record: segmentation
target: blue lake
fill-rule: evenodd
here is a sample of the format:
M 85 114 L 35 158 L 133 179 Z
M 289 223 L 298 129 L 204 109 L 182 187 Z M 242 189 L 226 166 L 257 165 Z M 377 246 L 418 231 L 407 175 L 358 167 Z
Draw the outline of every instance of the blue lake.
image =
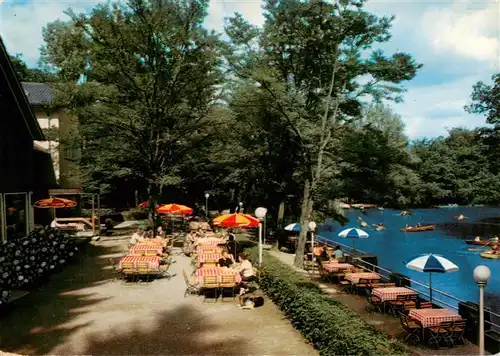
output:
M 354 240 L 340 238 L 336 236 L 342 229 L 352 227 L 360 227 L 358 217 L 362 217 L 371 227 L 364 230 L 371 235 L 366 239 L 355 239 L 355 248 L 376 255 L 380 266 L 393 271 L 401 273 L 421 283 L 428 284 L 428 274 L 409 270 L 405 266 L 405 261 L 416 255 L 427 253 L 441 254 L 459 266 L 458 272 L 444 274 L 432 273 L 432 287 L 464 300 L 478 302 L 478 290 L 473 277 L 473 269 L 479 265 L 486 265 L 491 269 L 492 275 L 486 290 L 486 304 L 492 308 L 495 312 L 500 313 L 500 274 L 497 270 L 500 266 L 500 260 L 491 260 L 480 258 L 479 253 L 485 249 L 479 246 L 467 245 L 464 240 L 479 235 L 483 238 L 490 237 L 497 233 L 500 237 L 500 208 L 472 207 L 455 207 L 457 208 L 414 209 L 411 216 L 399 216 L 400 211 L 387 209 L 383 211 L 375 210 L 367 210 L 364 214 L 357 210 L 347 210 L 347 216 L 350 222 L 342 228 L 338 223 L 334 223 L 335 228 L 333 232 L 323 231 L 317 233 L 321 236 L 351 246 Z M 435 231 L 407 233 L 399 231 L 407 224 L 413 226 L 418 223 L 438 225 Z M 389 229 L 384 231 L 376 231 L 370 224 L 382 223 Z M 454 217 L 461 213 L 469 218 L 460 222 L 456 221 Z M 448 303 L 456 305 L 454 301 L 435 295 Z M 494 218 L 499 218 L 496 222 Z

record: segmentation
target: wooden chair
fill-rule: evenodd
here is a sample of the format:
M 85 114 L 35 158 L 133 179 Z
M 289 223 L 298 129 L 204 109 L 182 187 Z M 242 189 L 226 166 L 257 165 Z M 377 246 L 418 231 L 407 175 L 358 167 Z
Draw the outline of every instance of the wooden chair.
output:
M 390 300 L 388 304 L 389 306 L 389 312 L 393 314 L 394 317 L 398 317 L 399 313 L 404 311 L 404 306 L 407 299 L 407 295 L 398 295 L 395 300 L 391 301 Z
M 198 294 L 199 293 L 199 289 L 197 285 L 197 281 L 194 279 L 190 280 L 188 276 L 186 271 L 183 268 L 183 277 L 186 285 L 186 289 L 184 294 L 184 298 L 188 295 Z
M 427 328 L 429 335 L 428 343 L 436 346 L 437 350 L 444 342 L 448 346 L 453 346 L 450 336 L 452 325 L 453 327 L 453 322 L 440 322 L 439 326 Z
M 349 293 L 351 293 L 353 285 L 352 284 L 349 280 L 344 280 L 339 282 L 339 286 L 340 286 L 342 291 Z
M 428 309 L 432 308 L 432 302 L 420 302 L 419 305 L 419 309 Z
M 140 279 L 144 278 L 147 283 L 149 280 L 149 279 L 153 273 L 153 271 L 150 267 L 149 263 L 147 262 L 138 262 L 137 265 L 137 274 Z
M 414 345 L 420 342 L 422 338 L 420 338 L 422 326 L 417 320 L 412 319 L 406 314 L 400 312 L 399 315 L 401 324 L 406 334 L 404 341 L 406 342 L 410 341 Z
M 209 293 L 212 292 L 214 296 L 214 302 L 216 302 L 218 298 L 219 284 L 217 280 L 217 276 L 204 276 L 203 279 L 204 303 L 205 302 Z
M 367 295 L 367 299 L 368 303 L 372 306 L 375 311 L 382 312 L 384 307 L 384 304 L 380 298 L 379 296 L 373 295 L 371 290 L 368 290 Z
M 403 313 L 407 315 L 408 315 L 410 310 L 412 309 L 416 309 L 416 304 L 413 302 L 405 302 L 405 304 L 403 306 Z
M 449 331 L 450 331 L 449 335 L 448 336 L 453 346 L 459 343 L 463 345 L 467 344 L 466 343 L 464 336 L 464 334 L 466 330 L 466 320 L 463 319 L 458 321 L 453 322 L 453 324 Z
M 133 282 L 134 282 L 137 276 L 137 271 L 133 263 L 131 262 L 123 262 L 121 265 L 121 273 L 123 277 L 123 282 L 127 281 L 127 279 L 129 279 Z
M 113 274 L 112 279 L 114 282 L 123 278 L 123 276 L 117 265 L 112 258 L 109 258 L 109 263 Z
M 369 288 L 370 284 L 370 280 L 362 278 L 360 278 L 357 284 L 353 285 L 354 291 L 356 294 L 361 295 L 364 293 L 366 293 L 366 289 Z
M 221 280 L 220 286 L 221 292 L 221 300 L 223 303 L 224 299 L 224 292 L 230 292 L 233 300 L 234 302 L 235 297 L 236 277 L 236 275 L 222 275 Z

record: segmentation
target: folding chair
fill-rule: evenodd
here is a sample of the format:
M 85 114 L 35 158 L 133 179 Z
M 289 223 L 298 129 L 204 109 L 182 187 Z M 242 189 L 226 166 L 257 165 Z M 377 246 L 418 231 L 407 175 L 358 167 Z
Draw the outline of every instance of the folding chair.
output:
M 447 346 L 454 345 L 450 338 L 450 334 L 452 326 L 453 326 L 453 322 L 440 322 L 439 326 L 431 327 L 427 328 L 429 335 L 428 343 L 435 345 L 437 349 L 441 346 L 443 342 L 447 344 Z
M 149 282 L 149 278 L 151 277 L 153 271 L 152 270 L 148 262 L 138 262 L 137 265 L 137 270 L 138 278 L 144 278 L 146 282 Z
M 406 342 L 409 340 L 413 341 L 412 344 L 416 344 L 420 342 L 421 340 L 420 336 L 422 327 L 420 323 L 416 320 L 412 319 L 407 315 L 403 313 L 399 312 L 401 324 L 406 334 L 404 341 Z
M 122 262 L 121 265 L 121 273 L 123 277 L 123 278 L 122 282 L 126 282 L 129 278 L 132 282 L 135 282 L 137 274 L 136 268 L 132 262 Z
M 214 298 L 214 302 L 216 302 L 218 298 L 219 284 L 218 279 L 217 281 L 217 276 L 204 276 L 203 279 L 204 302 L 206 302 L 207 296 L 211 290 L 212 294 L 213 292 Z
M 199 293 L 199 289 L 195 280 L 190 280 L 185 270 L 183 268 L 183 276 L 186 286 L 185 295 L 184 293 L 184 298 L 188 295 L 198 294 Z
M 452 344 L 456 345 L 458 341 L 460 344 L 465 345 L 466 343 L 464 336 L 464 334 L 466 330 L 466 320 L 462 319 L 462 320 L 455 321 L 450 329 L 449 337 Z
M 221 301 L 224 302 L 224 292 L 225 292 L 229 291 L 234 302 L 235 297 L 236 277 L 235 275 L 222 275 L 221 278 L 220 288 L 221 290 Z

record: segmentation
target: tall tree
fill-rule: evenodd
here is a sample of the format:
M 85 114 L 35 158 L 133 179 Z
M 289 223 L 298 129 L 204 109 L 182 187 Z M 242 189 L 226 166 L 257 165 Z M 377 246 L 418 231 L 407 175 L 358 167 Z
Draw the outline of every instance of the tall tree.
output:
M 500 72 L 492 76 L 493 85 L 488 85 L 482 82 L 475 83 L 471 97 L 472 103 L 464 108 L 469 113 L 481 114 L 485 115 L 487 123 L 495 125 L 500 125 Z
M 364 96 L 371 96 L 378 100 L 383 98 L 398 100 L 402 90 L 400 83 L 413 78 L 420 67 L 407 53 L 397 53 L 387 58 L 381 50 L 372 50 L 371 54 L 366 55 L 375 45 L 389 40 L 392 18 L 378 17 L 363 10 L 364 1 L 354 0 L 344 0 L 333 3 L 322 0 L 307 1 L 291 0 L 286 1 L 266 0 L 263 6 L 266 20 L 262 30 L 252 27 L 239 16 L 232 19 L 226 30 L 234 47 L 228 59 L 239 78 L 257 84 L 261 91 L 268 93 L 273 99 L 272 105 L 294 134 L 293 141 L 302 155 L 300 161 L 304 177 L 300 224 L 305 227 L 313 219 L 314 205 L 319 188 L 324 181 L 338 175 L 336 155 L 345 123 L 362 115 L 360 99 Z M 295 262 L 298 267 L 302 264 L 307 229 L 302 229 L 299 239 Z M 360 76 L 368 76 L 372 79 L 363 85 L 358 80 Z
M 17 75 L 19 80 L 23 82 L 30 82 L 47 83 L 56 82 L 57 78 L 56 74 L 47 70 L 42 67 L 36 68 L 29 68 L 25 62 L 21 53 L 14 56 L 10 56 L 11 62 L 13 66 L 14 70 Z
M 179 184 L 181 178 L 178 174 L 179 165 L 190 150 L 205 143 L 209 137 L 206 129 L 214 120 L 213 110 L 221 93 L 217 86 L 221 83 L 219 45 L 218 37 L 202 27 L 209 0 L 131 0 L 126 4 L 98 5 L 87 13 L 78 14 L 68 11 L 71 21 L 67 23 L 56 22 L 48 25 L 44 32 L 45 45 L 43 51 L 45 61 L 58 70 L 70 83 L 60 89 L 60 100 L 71 107 L 80 120 L 80 129 L 85 146 L 84 167 L 95 181 L 112 171 L 114 177 L 128 177 L 147 189 L 153 213 L 156 199 L 162 187 Z M 73 84 L 84 73 L 87 82 L 82 85 Z

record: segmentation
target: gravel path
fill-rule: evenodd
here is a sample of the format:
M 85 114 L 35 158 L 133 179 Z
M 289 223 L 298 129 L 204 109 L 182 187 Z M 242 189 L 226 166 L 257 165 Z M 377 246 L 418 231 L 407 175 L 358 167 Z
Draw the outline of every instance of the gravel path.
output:
M 112 273 L 110 259 L 117 260 L 125 248 L 126 241 L 102 241 L 89 246 L 79 262 L 53 278 L 49 284 L 16 302 L 11 313 L 0 318 L 0 350 L 24 354 L 144 355 L 149 354 L 194 355 L 317 355 L 317 353 L 290 324 L 268 299 L 263 307 L 250 310 L 239 310 L 234 302 L 204 303 L 202 297 L 191 296 L 184 299 L 185 286 L 181 270 L 191 271 L 189 258 L 175 255 L 170 271 L 175 277 L 146 283 L 128 285 L 111 279 Z

